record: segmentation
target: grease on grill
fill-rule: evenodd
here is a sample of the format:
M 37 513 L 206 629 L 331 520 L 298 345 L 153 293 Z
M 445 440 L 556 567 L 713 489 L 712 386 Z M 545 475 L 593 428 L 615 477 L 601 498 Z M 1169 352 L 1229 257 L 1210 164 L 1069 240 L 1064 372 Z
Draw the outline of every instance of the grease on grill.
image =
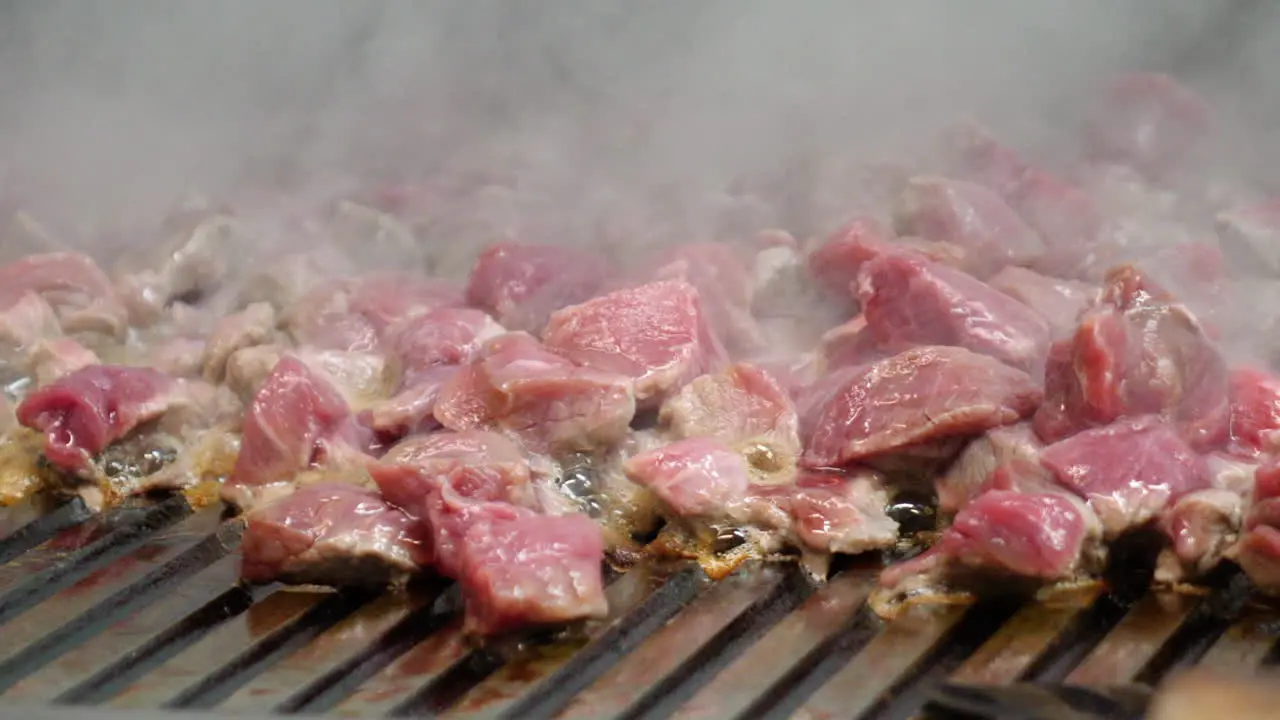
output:
M 176 448 L 155 441 L 149 438 L 135 438 L 131 441 L 118 443 L 107 448 L 98 458 L 99 466 L 105 475 L 113 480 L 131 480 L 145 477 L 155 473 L 176 459 L 178 453 Z
M 594 518 L 600 517 L 603 513 L 599 489 L 596 482 L 595 474 L 588 461 L 581 458 L 575 458 L 572 463 L 566 463 L 565 467 L 558 484 L 562 493 L 580 507 L 582 511 Z

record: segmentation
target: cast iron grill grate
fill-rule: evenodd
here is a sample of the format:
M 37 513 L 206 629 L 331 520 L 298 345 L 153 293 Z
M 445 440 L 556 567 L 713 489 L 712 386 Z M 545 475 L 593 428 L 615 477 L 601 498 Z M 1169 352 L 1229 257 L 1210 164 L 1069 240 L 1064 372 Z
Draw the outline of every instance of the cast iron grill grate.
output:
M 25 508 L 0 510 L 0 715 L 26 718 L 121 717 L 271 717 L 275 716 L 507 718 L 908 718 L 929 716 L 1050 717 L 1050 708 L 1071 708 L 1078 718 L 1138 712 L 1146 689 L 1173 670 L 1198 663 L 1231 673 L 1277 662 L 1277 619 L 1231 601 L 1239 596 L 1239 578 L 1227 572 L 1207 596 L 1185 596 L 1146 591 L 1074 598 L 1054 604 L 1000 600 L 969 606 L 914 607 L 885 624 L 864 603 L 875 582 L 874 568 L 851 565 L 817 588 L 796 567 L 750 565 L 717 582 L 690 565 L 644 568 L 609 577 L 613 617 L 570 634 L 472 647 L 461 634 L 457 590 L 442 581 L 388 594 L 302 592 L 279 586 L 246 587 L 236 583 L 241 522 L 223 518 L 217 508 L 194 509 L 180 495 L 92 514 L 76 501 L 34 519 Z M 1112 688 L 1090 694 L 1068 688 Z

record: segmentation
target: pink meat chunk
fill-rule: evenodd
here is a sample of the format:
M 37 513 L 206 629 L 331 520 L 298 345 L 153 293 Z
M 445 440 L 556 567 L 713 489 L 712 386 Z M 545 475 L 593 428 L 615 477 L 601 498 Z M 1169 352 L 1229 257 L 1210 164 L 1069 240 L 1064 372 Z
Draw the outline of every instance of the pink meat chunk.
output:
M 920 237 L 925 240 L 947 242 L 963 248 L 968 256 L 968 262 L 978 276 L 987 277 L 1007 265 L 1025 265 L 1038 259 L 1046 251 L 1040 238 L 999 195 L 985 187 L 973 183 L 937 177 L 917 177 L 910 180 L 900 197 L 894 211 L 894 224 L 899 235 Z
M 294 303 L 286 317 L 286 327 L 297 343 L 327 350 L 372 352 L 381 349 L 381 335 L 396 322 L 443 307 L 455 307 L 462 303 L 460 295 L 451 288 L 434 281 L 396 273 L 372 273 L 357 278 L 326 281 L 315 286 Z
M 796 410 L 786 390 L 766 371 L 748 363 L 738 363 L 721 373 L 700 376 L 663 404 L 658 416 L 676 438 L 706 437 L 737 446 L 754 443 L 768 448 L 775 453 L 790 458 L 798 457 L 801 451 Z
M 1230 399 L 1231 409 L 1230 432 L 1231 439 L 1229 448 L 1232 453 L 1242 457 L 1253 458 L 1280 451 L 1280 378 L 1252 368 L 1239 368 L 1230 373 Z
M 1228 372 L 1224 361 L 1192 315 L 1184 307 L 1164 301 L 1162 292 L 1129 268 L 1111 272 L 1103 297 L 1106 303 L 1086 312 L 1073 336 L 1052 345 L 1045 373 L 1045 402 L 1035 417 L 1036 432 L 1047 442 L 1057 441 L 1083 429 L 1105 425 L 1124 417 L 1158 414 L 1174 422 L 1186 440 L 1199 451 L 1211 451 L 1226 442 L 1229 430 Z
M 466 292 L 467 303 L 493 314 L 504 326 L 514 330 L 537 332 L 542 329 L 550 315 L 559 309 L 587 301 L 597 293 L 612 274 L 606 259 L 581 249 L 550 245 L 504 243 L 489 247 L 478 259 L 471 272 Z
M 45 434 L 44 454 L 51 463 L 69 472 L 84 472 L 90 470 L 92 458 L 145 422 L 158 418 L 171 406 L 173 379 L 153 369 L 110 365 L 93 365 L 76 371 L 31 393 L 17 408 L 17 418 L 22 425 Z
M 862 266 L 882 255 L 897 252 L 915 253 L 929 260 L 967 271 L 973 269 L 968 264 L 969 254 L 962 248 L 949 242 L 925 240 L 918 238 L 888 238 L 875 220 L 857 216 L 844 225 L 807 256 L 806 267 L 809 275 L 831 295 L 838 298 L 846 298 L 856 290 L 856 283 Z
M 1154 74 L 1130 74 L 1118 78 L 1106 88 L 1085 127 L 1085 139 L 1091 156 L 1102 160 L 1131 166 L 1150 176 L 1159 177 L 1181 166 L 1197 149 L 1207 137 L 1211 120 L 1211 111 L 1202 98 L 1169 76 Z
M 453 376 L 441 390 L 436 402 L 435 417 L 445 427 L 453 430 L 499 428 L 518 436 L 529 449 L 536 452 L 565 452 L 588 451 L 613 444 L 625 437 L 636 409 L 631 378 L 578 366 L 561 356 L 548 351 L 526 334 L 516 333 L 495 339 L 486 348 L 484 357 Z
M 0 344 L 6 356 L 5 360 L 22 363 L 22 355 L 41 341 L 61 338 L 62 332 L 58 319 L 52 307 L 41 297 L 33 293 L 29 293 L 20 297 L 0 313 Z
M 0 269 L 0 307 L 10 307 L 28 294 L 39 295 L 54 308 L 64 330 L 68 332 L 99 332 L 109 336 L 122 337 L 128 325 L 128 313 L 119 299 L 111 282 L 92 259 L 79 253 L 59 252 L 27 256 Z
M 935 482 L 939 510 L 944 513 L 954 513 L 988 488 L 993 475 L 998 469 L 1011 463 L 1028 463 L 1039 466 L 1043 446 L 1028 422 L 993 428 L 970 442 L 947 470 Z
M 253 400 L 244 418 L 241 451 L 226 485 L 230 487 L 263 485 L 291 480 L 297 473 L 324 462 L 333 454 L 340 454 L 359 445 L 348 405 L 336 387 L 294 355 L 285 355 L 276 364 L 272 372 Z
M 471 309 L 443 308 L 420 315 L 414 316 L 392 327 L 387 334 L 387 345 L 399 364 L 401 375 L 399 389 L 395 396 L 371 409 L 372 427 L 380 432 L 403 435 L 430 429 L 435 423 L 434 406 L 441 389 L 459 368 L 477 358 L 484 342 L 502 333 L 502 328 L 483 312 Z
M 1163 552 L 1157 564 L 1155 580 L 1164 583 L 1173 583 L 1202 576 L 1215 568 L 1238 538 L 1245 510 L 1245 497 L 1229 490 L 1211 488 L 1194 491 L 1178 499 L 1160 518 L 1159 526 L 1170 542 L 1170 547 Z
M 241 577 L 255 584 L 276 581 L 304 584 L 314 583 L 326 585 L 382 585 L 415 572 L 431 564 L 431 543 L 416 521 L 401 510 L 387 503 L 374 490 L 337 483 L 320 483 L 302 487 L 293 493 L 257 507 L 247 515 L 247 526 L 243 535 Z
M 480 635 L 491 635 L 532 625 L 552 624 L 581 619 L 603 617 L 608 611 L 603 579 L 604 542 L 601 527 L 586 516 L 578 514 L 549 517 L 513 512 L 499 515 L 469 527 L 461 550 L 463 572 L 457 578 L 466 603 L 465 629 Z
M 883 359 L 887 354 L 878 343 L 864 315 L 858 315 L 850 320 L 827 331 L 820 340 L 820 353 L 828 372 L 841 368 L 856 366 Z
M 911 583 L 926 582 L 967 571 L 1050 581 L 1070 579 L 1080 571 L 1091 545 L 1099 539 L 1096 523 L 1088 509 L 1069 495 L 1054 493 L 1028 493 L 993 490 L 978 497 L 964 507 L 934 546 L 920 556 L 888 568 L 881 574 L 880 583 L 887 588 L 906 589 Z
M 652 277 L 657 280 L 674 280 L 687 282 L 697 290 L 708 323 L 729 346 L 745 351 L 756 350 L 764 343 L 760 330 L 751 314 L 751 308 L 754 291 L 754 279 L 734 248 L 724 243 L 695 243 L 676 247 L 662 254 Z
M 1097 289 L 1084 283 L 1047 276 L 1025 268 L 1009 266 L 999 272 L 988 281 L 991 287 L 1021 302 L 1033 310 L 1048 323 L 1052 337 L 1060 337 L 1072 333 L 1085 309 L 1092 305 L 1097 295 Z
M 1141 417 L 1118 422 L 1106 427 L 1087 430 L 1045 448 L 1040 456 L 1042 464 L 1053 472 L 1059 483 L 1086 499 L 1103 524 L 1108 538 L 1116 537 L 1128 529 L 1140 526 L 1159 516 L 1166 508 L 1188 493 L 1210 487 L 1210 473 L 1207 464 L 1179 435 L 1175 428 L 1155 417 Z
M 882 256 L 864 266 L 859 281 L 858 293 L 869 329 L 882 347 L 894 351 L 917 345 L 953 345 L 987 355 L 1033 373 L 1042 366 L 1050 342 L 1049 325 L 1034 310 L 965 273 L 903 253 Z
M 802 473 L 791 493 L 790 508 L 796 538 L 800 545 L 810 551 L 824 553 L 856 554 L 892 546 L 898 540 L 899 526 L 885 511 L 888 498 L 877 474 L 863 472 L 850 475 L 830 473 Z
M 429 499 L 434 493 L 444 493 L 452 499 L 463 498 L 480 502 L 515 502 L 520 499 L 530 479 L 529 465 L 515 444 L 501 435 L 485 431 L 441 432 L 404 439 L 390 449 L 371 470 L 374 480 L 387 500 L 420 518 L 428 517 L 430 508 Z
M 92 366 L 100 365 L 101 361 L 97 354 L 72 338 L 64 337 L 39 342 L 32 350 L 29 356 L 30 369 L 38 387 L 46 386 L 68 375 Z
M 1244 531 L 1237 546 L 1230 551 L 1257 589 L 1262 593 L 1273 596 L 1280 595 L 1280 460 L 1272 458 L 1257 470 L 1254 488 L 1244 523 Z
M 652 491 L 677 517 L 720 517 L 746 496 L 750 480 L 747 462 L 740 453 L 713 439 L 697 437 L 679 441 L 632 457 L 624 464 L 624 472 L 631 481 Z
M 682 281 L 659 281 L 614 292 L 556 312 L 549 321 L 544 336 L 548 348 L 587 368 L 634 378 L 635 398 L 640 407 L 655 407 L 690 380 L 717 367 L 724 357 L 724 351 L 710 330 L 696 288 Z
M 832 389 L 822 388 L 829 399 L 816 414 L 802 463 L 810 468 L 837 467 L 859 460 L 939 440 L 977 435 L 1000 425 L 1011 424 L 1033 413 L 1043 396 L 1040 387 L 1026 373 L 959 347 L 931 346 L 914 349 L 840 375 L 841 382 Z M 800 405 L 802 428 L 807 408 L 803 399 Z

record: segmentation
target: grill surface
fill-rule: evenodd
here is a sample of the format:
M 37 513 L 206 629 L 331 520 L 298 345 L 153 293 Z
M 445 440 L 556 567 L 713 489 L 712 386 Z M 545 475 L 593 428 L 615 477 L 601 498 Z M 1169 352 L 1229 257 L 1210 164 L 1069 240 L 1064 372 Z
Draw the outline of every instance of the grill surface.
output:
M 720 582 L 709 581 L 696 566 L 643 568 L 609 578 L 612 617 L 566 637 L 473 647 L 461 636 L 457 590 L 441 582 L 383 596 L 293 591 L 280 586 L 243 587 L 236 584 L 241 523 L 174 497 L 92 515 L 76 502 L 40 516 L 25 507 L 0 509 L 0 717 L 124 717 L 265 717 L 293 714 L 351 717 L 582 718 L 905 718 L 945 714 L 931 696 L 991 717 L 1037 717 L 1033 714 L 1002 714 L 1001 703 L 1048 706 L 1056 701 L 1106 715 L 1105 701 L 1040 691 L 1027 683 L 1124 688 L 1107 696 L 1120 703 L 1175 669 L 1198 663 L 1230 673 L 1276 663 L 1277 618 L 1232 604 L 1232 577 L 1203 598 L 1139 592 L 1128 600 L 1114 595 L 1079 596 L 1053 604 L 997 600 L 972 606 L 913 607 L 886 625 L 865 606 L 876 575 L 871 567 L 848 566 L 823 587 L 812 587 L 796 567 L 748 566 Z M 974 687 L 1006 687 L 1000 692 L 973 692 Z

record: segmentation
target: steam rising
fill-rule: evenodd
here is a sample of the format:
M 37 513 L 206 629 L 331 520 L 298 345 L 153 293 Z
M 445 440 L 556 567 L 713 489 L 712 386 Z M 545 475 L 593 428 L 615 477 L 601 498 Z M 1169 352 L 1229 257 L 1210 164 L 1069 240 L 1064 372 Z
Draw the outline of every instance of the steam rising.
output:
M 926 152 L 932 133 L 962 116 L 973 115 L 1020 142 L 1054 145 L 1044 120 L 1069 133 L 1079 97 L 1112 71 L 1164 68 L 1186 56 L 1232 5 L 1231 1 L 1099 0 L 876 2 L 725 0 L 629 2 L 625 0 L 457 1 L 224 0 L 220 2 L 128 0 L 99 4 L 49 0 L 6 5 L 3 24 L 4 163 L 9 190 L 49 213 L 94 217 L 155 217 L 190 188 L 239 195 L 341 175 L 411 179 L 443 168 L 494 165 L 515 171 L 538 198 L 535 212 L 565 220 L 615 212 L 619 206 L 696 220 L 710 196 L 746 176 L 808 167 L 794 179 L 803 210 L 820 216 L 789 221 L 823 225 L 836 210 L 814 200 L 820 165 L 854 160 L 908 162 Z M 1191 69 L 1204 78 L 1247 79 L 1265 64 L 1243 50 L 1214 56 Z M 830 204 L 858 205 L 853 188 L 825 187 Z

